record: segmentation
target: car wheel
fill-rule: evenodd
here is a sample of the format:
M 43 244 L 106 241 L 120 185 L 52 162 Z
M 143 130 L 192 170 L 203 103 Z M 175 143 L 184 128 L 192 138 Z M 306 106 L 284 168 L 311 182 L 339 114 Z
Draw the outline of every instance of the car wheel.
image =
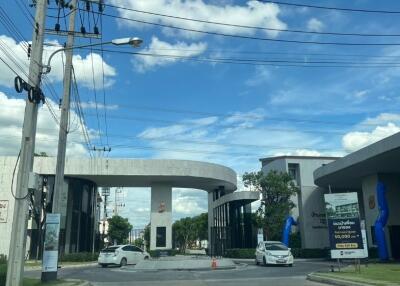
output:
M 126 258 L 122 258 L 120 264 L 121 268 L 122 266 L 126 266 L 127 265 L 127 261 Z
M 292 267 L 294 265 L 292 264 L 288 264 L 289 267 Z
M 144 260 L 148 260 L 149 258 L 150 257 L 146 256 L 145 255 Z
M 263 266 L 267 266 L 267 263 L 264 255 L 263 260 Z
M 258 265 L 259 265 L 259 263 L 256 257 L 255 260 L 255 264 Z
M 101 264 L 102 269 L 103 268 L 106 268 L 107 266 L 107 264 Z

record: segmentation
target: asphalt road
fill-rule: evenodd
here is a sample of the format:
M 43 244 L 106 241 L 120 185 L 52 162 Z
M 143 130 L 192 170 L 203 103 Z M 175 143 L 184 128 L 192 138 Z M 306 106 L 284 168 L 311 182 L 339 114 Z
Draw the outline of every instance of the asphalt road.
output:
M 303 261 L 295 263 L 294 267 L 277 266 L 270 266 L 266 267 L 260 266 L 256 266 L 251 263 L 241 263 L 236 269 L 226 270 L 202 271 L 135 271 L 131 265 L 124 268 L 113 267 L 103 268 L 95 266 L 89 267 L 59 269 L 58 278 L 67 278 L 88 280 L 95 286 L 122 285 L 139 285 L 148 286 L 152 285 L 175 286 L 186 285 L 190 286 L 207 285 L 211 286 L 218 285 L 227 285 L 238 286 L 240 285 L 251 286 L 255 285 L 298 286 L 308 285 L 313 286 L 320 286 L 320 284 L 308 281 L 305 278 L 308 273 L 329 268 L 329 263 L 318 261 Z M 40 277 L 40 271 L 28 271 L 24 274 L 29 277 Z

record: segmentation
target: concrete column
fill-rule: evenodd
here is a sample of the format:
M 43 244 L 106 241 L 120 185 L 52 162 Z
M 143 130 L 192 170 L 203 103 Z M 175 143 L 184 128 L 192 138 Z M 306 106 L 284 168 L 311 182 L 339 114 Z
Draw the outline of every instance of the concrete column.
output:
M 172 187 L 168 185 L 164 184 L 157 184 L 151 186 L 151 216 L 150 221 L 151 225 L 150 242 L 150 250 L 161 249 L 172 249 Z M 156 246 L 157 236 L 157 227 L 165 227 L 165 246 Z
M 213 200 L 213 192 L 208 192 L 208 251 L 209 255 L 212 255 L 212 227 L 214 227 L 214 210 L 212 206 Z

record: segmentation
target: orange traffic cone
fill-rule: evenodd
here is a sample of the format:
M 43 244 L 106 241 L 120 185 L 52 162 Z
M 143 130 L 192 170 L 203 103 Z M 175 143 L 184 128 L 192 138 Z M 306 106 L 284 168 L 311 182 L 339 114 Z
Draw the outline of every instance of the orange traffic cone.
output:
M 217 267 L 217 262 L 215 258 L 213 256 L 211 266 L 212 269 L 216 269 Z

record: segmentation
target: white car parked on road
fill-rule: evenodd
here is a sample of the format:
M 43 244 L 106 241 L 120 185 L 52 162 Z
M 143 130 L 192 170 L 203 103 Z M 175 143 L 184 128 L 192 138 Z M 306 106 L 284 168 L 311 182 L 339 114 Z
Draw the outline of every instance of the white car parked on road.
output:
M 256 249 L 256 256 L 255 261 L 257 265 L 261 263 L 264 265 L 273 264 L 281 264 L 285 265 L 292 266 L 294 262 L 294 258 L 289 248 L 281 242 L 277 241 L 265 241 L 259 243 Z
M 150 255 L 137 246 L 129 245 L 118 245 L 114 246 L 111 246 L 104 249 L 100 252 L 98 259 L 98 264 L 103 267 L 107 267 L 109 265 L 117 265 L 124 266 L 128 264 L 136 264 L 142 260 L 150 258 Z

